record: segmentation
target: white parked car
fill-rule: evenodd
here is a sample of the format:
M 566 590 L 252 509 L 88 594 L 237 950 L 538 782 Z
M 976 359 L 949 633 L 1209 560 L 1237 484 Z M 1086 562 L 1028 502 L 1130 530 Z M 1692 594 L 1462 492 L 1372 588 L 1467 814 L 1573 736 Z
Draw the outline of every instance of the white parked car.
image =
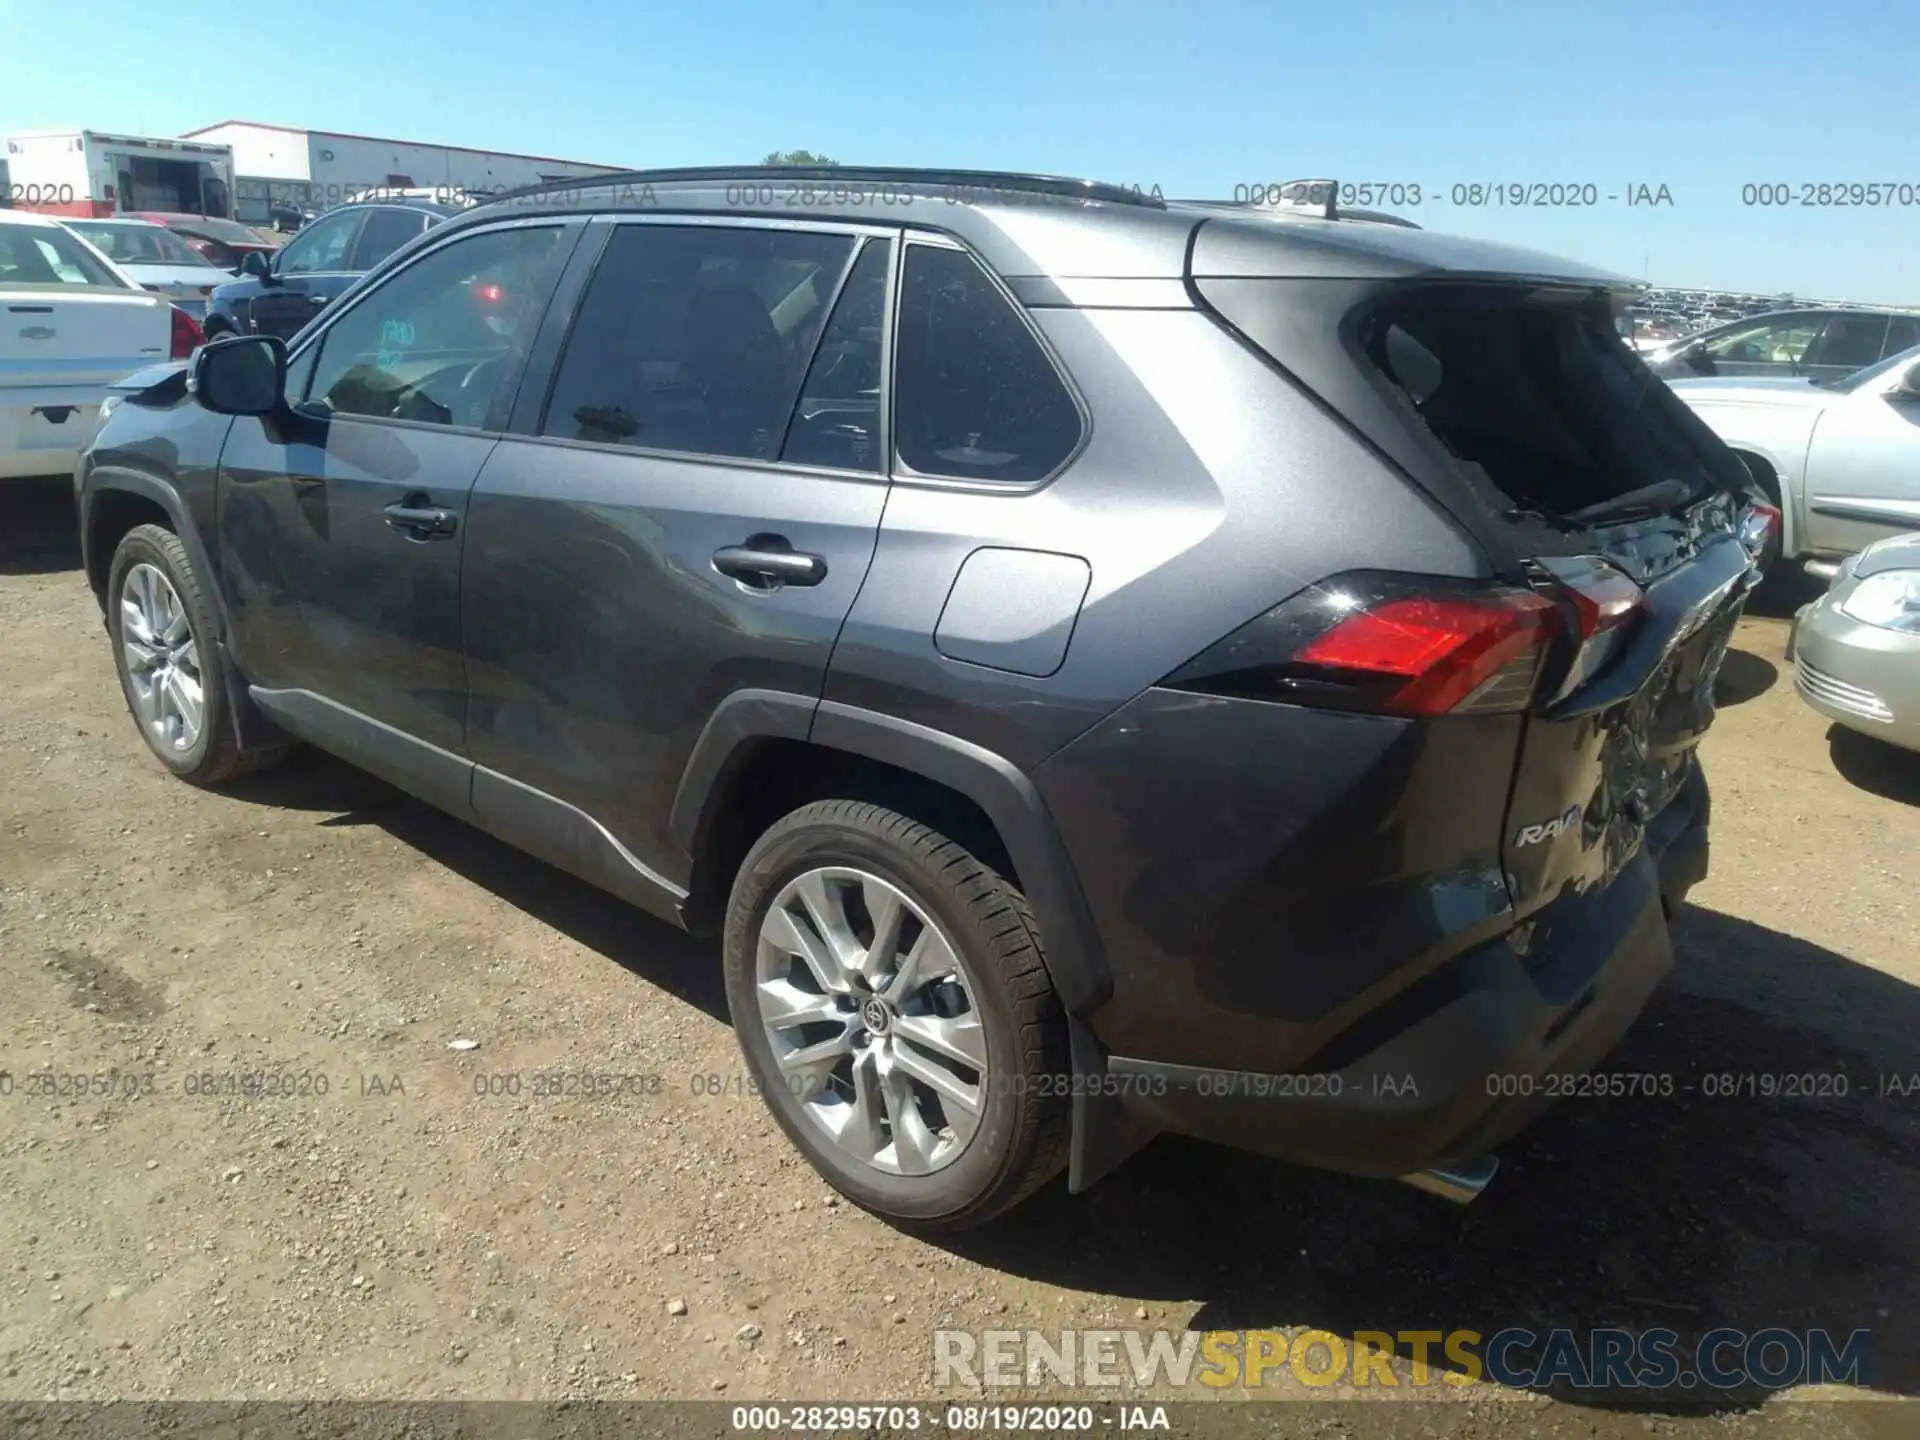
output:
M 213 288 L 233 277 L 207 260 L 200 252 L 166 227 L 144 220 L 117 217 L 98 219 L 61 219 L 61 223 L 94 246 L 143 289 L 160 295 L 202 322 Z
M 1840 560 L 1881 539 L 1920 527 L 1920 349 L 1919 345 L 1834 381 L 1802 377 L 1674 380 L 1672 390 L 1747 463 L 1756 480 L 1782 511 L 1781 556 L 1807 560 L 1809 570 L 1832 576 Z
M 0 478 L 68 473 L 97 426 L 100 402 L 115 379 L 169 357 L 186 358 L 202 337 L 194 319 L 156 295 L 147 293 L 96 249 L 53 219 L 0 209 Z

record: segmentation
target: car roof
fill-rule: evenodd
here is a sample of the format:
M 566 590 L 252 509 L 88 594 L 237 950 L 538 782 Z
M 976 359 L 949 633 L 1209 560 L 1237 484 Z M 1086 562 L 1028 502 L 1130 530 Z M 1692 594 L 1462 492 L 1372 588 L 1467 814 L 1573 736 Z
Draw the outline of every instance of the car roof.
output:
M 60 217 L 61 221 L 72 221 L 78 223 L 160 229 L 168 228 L 153 221 L 132 216 L 117 215 L 109 217 L 90 217 L 86 216 Z
M 1638 280 L 1520 247 L 1443 235 L 1367 217 L 1362 223 L 1293 213 L 1283 208 L 1168 202 L 1122 185 L 1013 172 L 879 167 L 742 167 L 633 171 L 568 180 L 509 192 L 458 213 L 448 224 L 458 230 L 513 214 L 681 211 L 757 218 L 907 225 L 947 232 L 970 246 L 1004 277 L 1135 279 L 1184 277 L 1192 248 L 1195 274 L 1316 277 L 1410 276 L 1444 271 L 1579 284 L 1642 287 Z
M 25 225 L 48 227 L 59 227 L 59 220 L 33 212 L 20 211 L 8 208 L 0 210 L 0 221 Z

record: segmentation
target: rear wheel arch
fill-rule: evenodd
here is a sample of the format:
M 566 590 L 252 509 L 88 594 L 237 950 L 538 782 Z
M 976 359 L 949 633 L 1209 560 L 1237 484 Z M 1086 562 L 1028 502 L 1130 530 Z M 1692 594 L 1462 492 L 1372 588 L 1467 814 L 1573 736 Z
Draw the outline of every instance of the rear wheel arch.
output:
M 1007 760 L 957 737 L 855 707 L 763 692 L 739 692 L 715 712 L 689 763 L 673 807 L 672 830 L 692 861 L 683 919 L 696 934 L 718 929 L 738 865 L 759 836 L 780 818 L 815 800 L 838 798 L 880 803 L 950 836 L 1002 873 L 1028 897 L 1046 939 L 1046 964 L 1055 989 L 1070 1014 L 1085 1015 L 1106 999 L 1112 988 L 1085 903 L 1052 820 L 1030 782 Z
M 1772 463 L 1757 452 L 1734 447 L 1734 453 L 1746 466 L 1750 474 L 1776 506 L 1781 505 L 1782 495 L 1779 477 L 1776 469 Z
M 1732 446 L 1733 454 L 1742 461 L 1755 482 L 1780 512 L 1782 525 L 1781 552 L 1783 557 L 1790 558 L 1796 554 L 1798 526 L 1792 505 L 1786 496 L 1779 469 L 1772 460 L 1755 450 Z

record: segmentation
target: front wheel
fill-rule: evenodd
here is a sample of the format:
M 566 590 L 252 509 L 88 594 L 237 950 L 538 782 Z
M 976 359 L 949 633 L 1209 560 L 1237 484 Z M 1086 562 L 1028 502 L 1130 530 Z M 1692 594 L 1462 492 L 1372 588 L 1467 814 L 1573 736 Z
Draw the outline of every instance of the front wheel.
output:
M 982 1222 L 1018 1203 L 1065 1166 L 1068 1137 L 1068 1068 L 1064 1014 L 1047 975 L 1037 926 L 1018 888 L 962 846 L 917 821 L 878 805 L 837 799 L 807 805 L 774 824 L 754 844 L 735 879 L 725 925 L 724 956 L 730 1009 L 748 1067 L 783 1130 L 829 1183 L 860 1205 L 888 1219 L 926 1229 L 955 1229 Z
M 150 523 L 130 529 L 113 554 L 107 589 L 107 620 L 123 694 L 147 748 L 175 775 L 201 786 L 218 783 L 278 759 L 285 748 L 241 752 L 228 708 L 214 612 L 178 536 Z

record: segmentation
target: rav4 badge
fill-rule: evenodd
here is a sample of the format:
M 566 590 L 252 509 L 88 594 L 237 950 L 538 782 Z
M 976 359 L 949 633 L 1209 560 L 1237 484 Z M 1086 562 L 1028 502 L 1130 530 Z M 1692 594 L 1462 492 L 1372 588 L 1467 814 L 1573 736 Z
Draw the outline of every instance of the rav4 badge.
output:
M 1522 847 L 1552 839 L 1570 830 L 1578 823 L 1582 809 L 1578 804 L 1570 806 L 1561 814 L 1550 820 L 1525 827 L 1516 835 L 1516 846 Z

